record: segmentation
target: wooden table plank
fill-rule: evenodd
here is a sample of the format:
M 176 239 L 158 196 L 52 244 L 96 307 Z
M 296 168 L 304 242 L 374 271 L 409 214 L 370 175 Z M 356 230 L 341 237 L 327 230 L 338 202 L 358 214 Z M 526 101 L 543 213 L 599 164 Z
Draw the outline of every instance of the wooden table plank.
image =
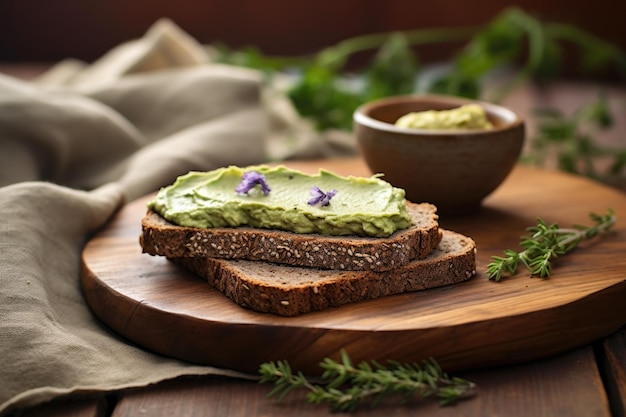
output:
M 20 412 L 19 417 L 105 417 L 107 414 L 107 402 L 104 396 L 92 397 L 70 396 L 72 397 L 63 397 Z
M 506 416 L 511 417 L 520 416 L 547 417 L 572 416 L 611 416 L 608 401 L 595 359 L 593 348 L 589 346 L 572 351 L 566 354 L 543 360 L 505 368 L 495 368 L 468 375 L 477 383 L 479 390 L 475 401 L 468 401 L 465 405 L 467 412 L 459 415 L 478 416 Z
M 605 376 L 606 389 L 608 393 L 612 411 L 614 417 L 622 417 L 626 416 L 626 327 L 618 332 L 603 340 L 600 362 Z
M 477 395 L 454 406 L 441 407 L 434 401 L 414 401 L 398 407 L 397 402 L 388 402 L 373 410 L 367 407 L 361 408 L 351 415 L 358 416 L 384 415 L 388 417 L 400 417 L 422 415 L 437 417 L 467 416 L 548 417 L 568 417 L 611 416 L 609 406 L 592 348 L 584 347 L 560 356 L 519 365 L 455 374 L 469 379 L 477 383 Z M 145 388 L 129 391 L 123 394 L 111 417 L 127 417 L 140 415 L 161 416 L 183 416 L 206 417 L 227 415 L 231 417 L 294 416 L 310 417 L 337 416 L 324 405 L 310 405 L 305 400 L 305 391 L 293 393 L 280 403 L 265 397 L 272 386 L 249 381 L 218 378 L 194 378 L 176 379 Z

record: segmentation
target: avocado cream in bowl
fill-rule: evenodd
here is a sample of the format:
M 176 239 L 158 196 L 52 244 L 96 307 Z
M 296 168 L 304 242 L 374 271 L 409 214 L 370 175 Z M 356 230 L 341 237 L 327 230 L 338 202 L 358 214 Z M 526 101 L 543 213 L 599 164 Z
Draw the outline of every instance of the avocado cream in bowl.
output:
M 406 114 L 397 119 L 394 125 L 398 127 L 408 128 L 444 130 L 489 129 L 493 128 L 493 124 L 489 120 L 486 112 L 482 106 L 478 104 L 466 104 L 458 107 L 447 110 L 428 110 L 412 112 Z

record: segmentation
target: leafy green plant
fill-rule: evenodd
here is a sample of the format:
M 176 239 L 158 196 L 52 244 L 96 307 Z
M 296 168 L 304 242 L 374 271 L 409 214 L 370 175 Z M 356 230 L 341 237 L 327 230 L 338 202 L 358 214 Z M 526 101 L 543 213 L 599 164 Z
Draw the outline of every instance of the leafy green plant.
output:
M 365 35 L 347 39 L 320 51 L 312 56 L 286 58 L 265 56 L 253 47 L 242 51 L 231 51 L 222 46 L 219 60 L 223 62 L 262 69 L 270 73 L 276 71 L 295 71 L 301 75 L 288 94 L 300 114 L 312 118 L 319 130 L 332 128 L 351 129 L 353 112 L 357 106 L 369 100 L 386 96 L 414 92 L 422 73 L 418 50 L 421 45 L 466 42 L 465 47 L 449 59 L 452 65 L 425 87 L 426 91 L 473 98 L 481 98 L 485 77 L 497 69 L 512 66 L 520 69 L 515 78 L 500 90 L 499 96 L 490 100 L 498 102 L 518 85 L 531 77 L 546 81 L 558 74 L 562 68 L 565 45 L 575 45 L 581 60 L 580 67 L 590 71 L 610 68 L 614 65 L 622 75 L 626 75 L 626 55 L 618 47 L 573 26 L 539 20 L 515 7 L 511 7 L 501 13 L 483 27 L 427 28 L 397 32 Z M 362 82 L 357 89 L 346 81 L 347 65 L 351 56 L 364 51 L 376 51 L 371 63 L 359 71 L 352 71 Z
M 475 383 L 459 378 L 452 378 L 445 374 L 433 359 L 424 361 L 422 365 L 414 364 L 402 364 L 391 361 L 385 366 L 376 362 L 362 362 L 354 366 L 348 354 L 342 349 L 340 363 L 326 357 L 320 365 L 324 370 L 321 384 L 312 383 L 302 372 L 294 372 L 287 361 L 269 362 L 260 365 L 261 383 L 273 382 L 275 386 L 267 396 L 277 396 L 279 401 L 296 389 L 308 389 L 307 401 L 314 404 L 329 403 L 334 411 L 353 411 L 367 401 L 373 407 L 389 396 L 395 395 L 406 401 L 416 396 L 423 398 L 437 397 L 441 405 L 448 405 L 474 395 Z
M 596 138 L 599 133 L 612 127 L 614 118 L 606 96 L 600 92 L 597 100 L 584 106 L 569 116 L 556 109 L 537 109 L 536 114 L 537 130 L 536 135 L 531 142 L 530 150 L 523 157 L 523 161 L 529 163 L 541 166 L 547 164 L 547 160 L 554 159 L 557 168 L 564 171 L 586 176 L 607 183 L 613 183 L 626 169 L 626 149 L 613 146 L 602 145 Z
M 504 256 L 493 256 L 487 268 L 487 275 L 490 280 L 500 281 L 503 277 L 515 274 L 520 264 L 527 268 L 533 276 L 538 276 L 544 278 L 550 276 L 552 272 L 552 263 L 557 257 L 565 254 L 576 248 L 581 241 L 593 238 L 600 233 L 605 232 L 612 228 L 616 221 L 616 217 L 613 211 L 609 209 L 606 214 L 602 215 L 591 213 L 589 218 L 594 222 L 593 226 L 576 225 L 571 228 L 562 228 L 557 224 L 549 224 L 538 218 L 538 224 L 527 229 L 530 234 L 521 238 L 520 246 L 524 249 L 520 252 L 510 249 L 504 250 Z
M 233 51 L 223 46 L 219 47 L 220 61 L 264 70 L 270 77 L 277 72 L 290 72 L 298 75 L 294 84 L 286 93 L 300 114 L 312 120 L 318 130 L 338 129 L 351 130 L 353 111 L 365 102 L 386 96 L 416 92 L 420 85 L 420 91 L 483 99 L 499 102 L 518 86 L 530 79 L 546 82 L 559 75 L 564 65 L 566 47 L 579 53 L 577 67 L 590 72 L 614 69 L 626 79 L 626 54 L 616 46 L 574 26 L 555 22 L 544 22 L 516 7 L 509 7 L 483 27 L 427 28 L 397 32 L 371 34 L 349 38 L 309 56 L 285 57 L 265 56 L 256 48 Z M 581 174 L 609 183 L 623 182 L 623 174 L 626 169 L 626 148 L 601 146 L 595 135 L 598 130 L 611 128 L 612 117 L 605 99 L 601 98 L 570 117 L 555 109 L 543 109 L 537 112 L 538 126 L 537 138 L 531 139 L 532 149 L 521 160 L 544 165 L 547 155 L 556 156 L 559 169 Z M 464 46 L 450 58 L 450 65 L 435 75 L 426 75 L 419 58 L 419 46 L 461 42 Z M 489 75 L 503 68 L 516 70 L 508 82 L 488 92 L 494 97 L 484 97 L 487 93 L 485 86 Z M 361 69 L 349 71 L 347 66 L 351 57 L 366 50 L 375 52 L 371 62 Z M 594 160 L 611 161 L 599 172 Z

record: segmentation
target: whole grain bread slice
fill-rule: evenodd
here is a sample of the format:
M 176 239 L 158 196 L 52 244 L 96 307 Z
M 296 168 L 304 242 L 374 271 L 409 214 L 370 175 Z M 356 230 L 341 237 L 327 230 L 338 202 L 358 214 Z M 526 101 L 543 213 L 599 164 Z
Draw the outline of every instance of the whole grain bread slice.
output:
M 476 274 L 475 251 L 476 247 L 474 241 L 470 238 L 452 231 L 442 230 L 442 240 L 433 252 L 424 259 L 414 260 L 391 271 L 382 272 L 362 271 L 340 271 L 286 266 L 265 262 L 216 259 L 203 257 L 185 258 L 171 258 L 173 262 L 179 264 L 206 279 L 214 287 L 239 305 L 256 311 L 285 316 L 293 316 L 309 312 L 375 298 L 412 291 L 422 290 L 457 283 L 470 279 Z
M 413 260 L 425 258 L 434 250 L 441 240 L 436 206 L 428 203 L 417 204 L 408 202 L 407 207 L 414 223 L 409 228 L 397 231 L 389 237 L 328 236 L 316 234 L 301 234 L 284 231 L 244 227 L 228 228 L 195 228 L 178 226 L 169 222 L 153 211 L 149 211 L 142 220 L 142 231 L 140 242 L 144 253 L 172 258 L 185 257 L 193 257 L 266 261 L 280 264 L 336 270 L 358 270 L 381 271 L 392 270 Z

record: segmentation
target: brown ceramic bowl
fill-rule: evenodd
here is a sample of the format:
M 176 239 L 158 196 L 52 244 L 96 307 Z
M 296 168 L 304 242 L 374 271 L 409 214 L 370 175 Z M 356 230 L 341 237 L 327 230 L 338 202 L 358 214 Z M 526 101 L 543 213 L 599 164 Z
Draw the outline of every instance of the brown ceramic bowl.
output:
M 479 208 L 483 199 L 498 187 L 508 175 L 519 159 L 525 136 L 525 125 L 521 116 L 513 110 L 498 105 L 456 97 L 436 95 L 410 95 L 391 97 L 370 102 L 358 108 L 354 115 L 354 128 L 360 151 L 372 172 L 384 174 L 383 178 L 395 186 L 405 189 L 408 200 L 415 202 L 429 202 L 435 204 L 441 213 L 465 213 Z M 451 109 L 467 103 L 477 103 L 482 105 L 494 129 L 458 130 L 429 130 L 397 127 L 393 124 L 400 116 L 415 111 Z

